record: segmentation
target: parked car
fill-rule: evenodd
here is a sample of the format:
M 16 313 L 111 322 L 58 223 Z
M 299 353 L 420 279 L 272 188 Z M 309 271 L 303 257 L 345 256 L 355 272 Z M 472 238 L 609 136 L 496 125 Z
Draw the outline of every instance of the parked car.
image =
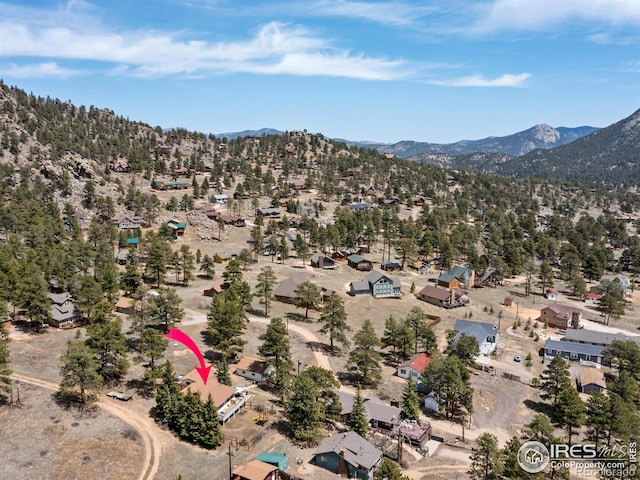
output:
M 521 362 L 522 358 L 520 354 L 516 354 L 514 357 L 514 361 L 517 362 Z
M 128 401 L 132 399 L 132 395 L 123 392 L 117 391 L 111 391 L 107 393 L 107 396 L 111 398 L 123 401 Z

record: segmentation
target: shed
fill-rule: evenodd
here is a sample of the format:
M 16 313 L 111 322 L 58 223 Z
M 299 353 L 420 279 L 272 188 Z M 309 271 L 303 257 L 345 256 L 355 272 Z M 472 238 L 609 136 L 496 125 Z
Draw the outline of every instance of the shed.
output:
M 510 296 L 506 296 L 503 302 L 504 307 L 505 306 L 510 307 L 512 306 L 514 301 L 514 297 Z
M 272 465 L 277 466 L 280 471 L 284 471 L 288 468 L 288 464 L 287 455 L 283 453 L 264 452 L 257 457 L 257 460 Z

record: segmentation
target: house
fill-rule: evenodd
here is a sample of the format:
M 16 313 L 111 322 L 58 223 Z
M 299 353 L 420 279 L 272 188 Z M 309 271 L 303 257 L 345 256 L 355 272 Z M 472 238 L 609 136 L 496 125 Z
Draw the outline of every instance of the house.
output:
M 584 300 L 583 298 L 584 303 L 591 305 L 595 305 L 599 304 L 601 299 L 603 295 L 596 293 L 590 292 L 585 295 Z
M 599 283 L 594 286 L 590 287 L 588 292 L 603 295 L 606 291 L 605 283 L 609 282 L 610 283 L 618 285 L 624 297 L 630 296 L 632 292 L 631 283 L 631 279 L 625 275 L 619 274 L 614 275 L 604 275 L 601 279 Z
M 211 201 L 215 204 L 221 205 L 225 205 L 228 204 L 229 200 L 229 196 L 226 194 L 215 194 L 211 196 Z
M 141 226 L 141 221 L 140 217 L 136 216 L 128 216 L 124 216 L 114 217 L 112 220 L 118 229 L 122 230 L 135 229 L 139 229 Z
M 380 463 L 383 453 L 370 443 L 355 432 L 350 431 L 333 435 L 324 441 L 313 453 L 313 461 L 317 466 L 348 478 L 356 478 L 364 480 L 370 480 Z
M 128 314 L 132 314 L 134 306 L 134 299 L 126 297 L 121 297 L 115 304 L 114 308 L 117 313 Z
M 119 252 L 116 256 L 116 259 L 119 265 L 126 265 L 128 257 L 128 251 L 124 250 Z
M 384 404 L 380 399 L 373 397 L 368 397 L 363 400 L 363 405 L 365 409 L 365 414 L 370 425 L 373 428 L 379 429 L 386 433 L 392 432 L 400 420 L 401 410 L 399 407 Z M 353 393 L 337 390 L 336 392 L 341 404 L 341 418 L 346 424 L 353 409 L 353 405 L 356 397 Z
M 295 179 L 289 182 L 289 186 L 295 190 L 303 190 L 305 187 L 305 180 Z
M 139 244 L 139 238 L 133 237 L 129 238 L 127 238 L 127 246 L 130 248 L 137 248 L 137 247 Z
M 512 307 L 515 299 L 511 296 L 506 296 L 503 302 L 503 305 L 506 307 Z
M 203 295 L 207 297 L 213 297 L 221 293 L 225 290 L 227 285 L 222 282 L 218 282 L 213 284 L 210 288 L 206 289 L 203 291 Z
M 263 218 L 267 219 L 276 218 L 280 218 L 281 214 L 280 209 L 276 208 L 262 207 L 264 208 L 259 208 L 256 210 L 256 214 L 259 214 L 263 216 Z
M 295 303 L 298 297 L 296 290 L 299 285 L 310 279 L 304 274 L 299 274 L 282 281 L 278 284 L 273 293 L 276 300 L 284 303 L 293 304 Z
M 578 380 L 578 388 L 581 393 L 591 394 L 596 391 L 603 392 L 606 388 L 606 382 L 602 370 L 594 367 L 581 367 L 580 372 L 580 376 Z
M 605 347 L 561 340 L 557 340 L 547 339 L 544 346 L 544 353 L 545 359 L 550 360 L 554 357 L 559 356 L 568 360 L 578 360 L 592 362 L 598 364 L 605 364 L 602 352 Z
M 322 253 L 316 253 L 311 256 L 310 263 L 313 268 L 330 269 L 336 269 L 336 263 L 333 259 Z
M 411 357 L 397 366 L 397 376 L 404 379 L 412 378 L 415 384 L 428 364 L 436 358 L 426 352 L 422 352 L 411 356 Z
M 432 285 L 427 285 L 416 294 L 417 298 L 428 303 L 441 307 L 448 307 L 455 304 L 456 299 L 455 296 L 455 291 L 451 289 L 440 288 Z
M 274 367 L 270 366 L 264 361 L 257 358 L 247 356 L 242 358 L 236 365 L 235 371 L 234 373 L 242 377 L 253 381 L 259 383 L 266 381 L 274 371 Z
M 426 201 L 425 197 L 419 195 L 417 196 L 413 196 L 412 198 L 412 202 L 414 206 L 421 207 L 426 203 Z
M 228 262 L 232 260 L 236 260 L 238 256 L 236 253 L 225 252 L 221 254 L 216 253 L 213 257 L 214 262 L 217 263 L 224 263 Z
M 357 203 L 353 204 L 350 204 L 349 207 L 350 210 L 355 212 L 369 210 L 370 206 L 366 203 Z
M 229 225 L 237 227 L 245 227 L 246 223 L 245 219 L 239 216 L 235 215 L 220 215 L 219 218 L 223 221 L 225 225 Z
M 402 295 L 401 290 L 401 284 L 398 277 L 390 277 L 377 271 L 373 271 L 367 275 L 366 280 L 369 284 L 371 294 L 376 298 L 398 298 Z
M 473 288 L 475 284 L 475 271 L 471 268 L 459 266 L 457 265 L 453 267 L 446 273 L 441 274 L 437 284 L 447 288 L 455 288 L 459 287 L 467 289 Z M 454 281 L 457 280 L 457 283 Z
M 392 272 L 397 271 L 401 271 L 402 269 L 400 264 L 396 262 L 386 262 L 382 264 L 381 265 L 381 269 L 385 271 L 390 271 Z
M 278 467 L 259 460 L 253 460 L 234 468 L 231 473 L 231 480 L 280 480 L 280 476 Z
M 366 280 L 361 280 L 359 281 L 355 281 L 350 283 L 349 290 L 349 294 L 354 297 L 359 296 L 366 296 L 370 295 L 370 283 Z
M 242 392 L 238 392 L 236 388 L 219 383 L 214 374 L 212 369 L 205 385 L 198 371 L 194 369 L 179 380 L 179 384 L 183 387 L 181 393 L 194 392 L 199 394 L 201 401 L 206 402 L 210 396 L 214 405 L 218 412 L 218 416 L 221 423 L 224 424 L 244 406 L 246 397 Z
M 186 223 L 185 222 L 181 222 L 175 219 L 172 219 L 167 222 L 167 226 L 173 230 L 173 234 L 175 238 L 175 236 L 180 236 L 184 235 L 186 227 Z
M 397 428 L 399 434 L 402 435 L 403 443 L 408 443 L 412 446 L 424 451 L 427 444 L 431 439 L 431 428 L 430 423 L 419 423 L 413 420 L 403 420 Z
M 284 471 L 288 469 L 288 464 L 287 455 L 283 453 L 263 452 L 265 453 L 260 454 L 256 459 L 262 462 L 277 466 L 280 471 Z
M 429 270 L 429 264 L 426 262 L 422 260 L 417 260 L 417 261 L 409 263 L 409 267 L 414 270 L 418 272 L 423 273 Z
M 549 288 L 548 287 L 545 291 L 545 298 L 547 298 L 549 300 L 553 300 L 553 301 L 557 300 L 558 293 L 555 289 Z
M 46 321 L 46 323 L 56 328 L 70 328 L 79 324 L 83 321 L 81 312 L 74 305 L 72 296 L 67 292 L 62 293 L 48 293 L 48 297 L 51 301 L 50 314 Z
M 477 340 L 479 348 L 479 355 L 484 356 L 488 356 L 495 351 L 498 345 L 499 337 L 499 332 L 496 326 L 490 323 L 476 322 L 468 320 L 458 319 L 454 325 L 454 329 L 457 333 L 453 340 L 455 344 L 463 334 L 469 336 L 473 337 Z
M 579 328 L 580 325 L 582 310 L 558 303 L 552 303 L 542 308 L 540 317 L 536 320 L 544 323 L 548 326 L 554 328 L 566 329 L 571 328 Z
M 374 196 L 376 195 L 376 191 L 374 187 L 372 186 L 363 186 L 361 189 L 360 193 L 363 195 L 367 195 Z
M 349 266 L 359 271 L 368 271 L 372 270 L 372 263 L 368 260 L 361 256 L 356 254 L 354 254 L 347 257 L 347 261 Z
M 603 347 L 607 346 L 616 340 L 623 341 L 634 341 L 640 348 L 640 336 L 636 335 L 629 335 L 621 332 L 613 333 L 609 333 L 584 329 L 568 329 L 563 337 L 563 340 L 570 342 L 580 343 L 592 345 L 598 345 Z

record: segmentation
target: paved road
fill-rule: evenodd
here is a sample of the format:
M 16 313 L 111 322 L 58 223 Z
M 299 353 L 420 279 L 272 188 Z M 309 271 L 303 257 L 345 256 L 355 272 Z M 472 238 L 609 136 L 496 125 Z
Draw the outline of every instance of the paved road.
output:
M 157 473 L 160 461 L 161 443 L 156 431 L 157 427 L 150 418 L 142 416 L 130 410 L 123 405 L 118 405 L 116 400 L 111 401 L 100 401 L 96 402 L 97 406 L 107 412 L 119 418 L 137 430 L 143 442 L 145 453 L 142 463 L 142 468 L 137 480 L 152 480 Z M 59 391 L 59 385 L 48 381 L 24 375 L 14 373 L 10 377 L 18 381 L 31 384 L 36 386 L 54 391 Z

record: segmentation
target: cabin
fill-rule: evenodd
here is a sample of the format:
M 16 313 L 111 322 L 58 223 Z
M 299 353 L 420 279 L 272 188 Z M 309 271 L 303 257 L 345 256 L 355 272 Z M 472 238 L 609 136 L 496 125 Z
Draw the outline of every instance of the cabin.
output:
M 226 289 L 227 286 L 228 285 L 222 282 L 218 282 L 213 284 L 210 288 L 206 289 L 204 289 L 203 294 L 203 296 L 209 297 L 213 297 L 221 293 Z
M 231 480 L 280 480 L 281 478 L 278 467 L 259 460 L 252 460 L 244 464 L 238 466 L 233 469 L 231 473 Z
M 397 298 L 401 297 L 401 283 L 398 277 L 390 277 L 377 271 L 373 271 L 365 278 L 370 286 L 370 292 L 374 298 Z
M 222 264 L 222 263 L 226 263 L 232 260 L 237 260 L 238 254 L 229 252 L 225 252 L 221 254 L 216 253 L 213 257 L 214 262 Z
M 313 463 L 319 467 L 328 470 L 333 473 L 351 478 L 355 478 L 363 480 L 371 480 L 382 459 L 383 453 L 370 443 L 355 432 L 350 431 L 342 433 L 335 434 L 325 440 L 313 453 Z
M 261 383 L 269 379 L 269 378 L 274 371 L 274 367 L 269 365 L 264 361 L 257 358 L 247 356 L 240 359 L 236 365 L 234 373 L 242 377 L 257 383 Z
M 215 194 L 211 196 L 211 201 L 215 204 L 221 205 L 225 205 L 228 204 L 229 200 L 229 196 L 226 194 Z
M 476 322 L 468 320 L 458 319 L 454 325 L 454 329 L 457 333 L 453 339 L 453 343 L 457 342 L 462 335 L 470 336 L 476 339 L 479 347 L 479 355 L 488 356 L 495 351 L 498 345 L 500 335 L 496 326 L 490 323 Z
M 76 308 L 70 293 L 66 292 L 62 293 L 48 293 L 48 297 L 51 302 L 50 313 L 46 321 L 46 323 L 55 328 L 70 328 L 83 323 L 83 318 L 81 312 Z
M 373 269 L 372 262 L 359 255 L 354 254 L 347 257 L 347 261 L 349 266 L 359 271 L 369 271 Z
M 175 237 L 184 235 L 186 228 L 186 224 L 185 222 L 181 222 L 175 219 L 172 219 L 167 222 L 167 226 L 173 231 L 173 236 Z
M 396 373 L 398 377 L 406 379 L 411 378 L 416 384 L 424 370 L 436 357 L 425 352 L 421 352 L 411 356 L 411 357 L 400 364 L 396 369 Z
M 238 227 L 245 227 L 246 223 L 245 219 L 239 216 L 235 215 L 220 215 L 219 218 L 223 221 L 225 225 L 228 225 Z
M 329 269 L 335 269 L 337 266 L 335 260 L 326 255 L 322 253 L 317 253 L 312 255 L 310 261 L 312 268 Z
M 120 230 L 130 230 L 139 229 L 141 226 L 141 221 L 140 217 L 136 216 L 128 216 L 123 216 L 115 217 L 112 219 L 116 227 Z
M 244 406 L 246 399 L 246 395 L 233 387 L 219 383 L 215 376 L 215 371 L 210 370 L 206 385 L 203 381 L 198 371 L 194 369 L 179 380 L 179 384 L 182 388 L 181 393 L 193 392 L 198 393 L 202 402 L 207 402 L 210 395 L 217 411 L 219 420 L 223 424 L 229 420 Z
M 580 375 L 578 381 L 578 388 L 581 393 L 591 394 L 596 391 L 603 393 L 606 389 L 606 383 L 603 371 L 599 368 L 582 366 L 580 370 Z

